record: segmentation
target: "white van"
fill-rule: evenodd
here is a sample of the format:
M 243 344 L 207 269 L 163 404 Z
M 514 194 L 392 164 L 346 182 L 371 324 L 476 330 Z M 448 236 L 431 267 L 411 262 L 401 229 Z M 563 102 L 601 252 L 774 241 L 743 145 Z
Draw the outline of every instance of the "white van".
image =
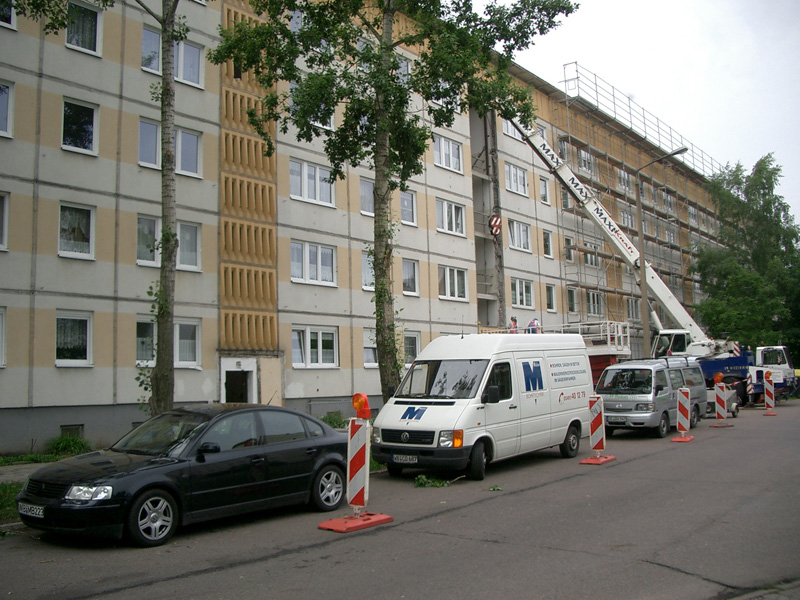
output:
M 394 395 L 381 410 L 375 421 L 371 451 L 376 461 L 386 465 L 391 475 L 397 475 L 406 467 L 465 469 L 472 479 L 484 479 L 486 463 L 558 445 L 563 457 L 573 457 L 578 453 L 580 438 L 589 436 L 589 397 L 592 392 L 591 371 L 584 340 L 577 334 L 473 334 L 464 336 L 444 336 L 433 340 L 417 357 Z

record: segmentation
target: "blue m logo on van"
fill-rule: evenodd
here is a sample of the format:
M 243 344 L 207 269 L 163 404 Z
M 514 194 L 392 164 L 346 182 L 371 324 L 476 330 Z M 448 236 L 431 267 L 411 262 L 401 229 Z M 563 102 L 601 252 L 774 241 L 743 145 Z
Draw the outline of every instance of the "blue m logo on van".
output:
M 403 415 L 401 416 L 401 420 L 420 420 L 427 409 L 427 407 L 408 407 L 405 411 Z
M 522 362 L 522 365 L 526 392 L 544 389 L 541 368 L 539 361 L 531 361 L 529 362 Z

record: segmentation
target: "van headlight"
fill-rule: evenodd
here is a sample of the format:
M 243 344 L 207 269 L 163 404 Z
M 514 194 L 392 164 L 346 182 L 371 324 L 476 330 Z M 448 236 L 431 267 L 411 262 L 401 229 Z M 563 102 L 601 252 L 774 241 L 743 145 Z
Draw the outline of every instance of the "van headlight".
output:
M 655 408 L 655 403 L 639 403 L 635 405 L 634 411 L 639 412 L 654 412 Z
M 380 444 L 381 442 L 381 433 L 380 428 L 374 427 L 373 427 L 372 438 L 373 443 Z
M 438 446 L 444 448 L 459 448 L 463 446 L 463 430 L 446 430 L 440 432 L 439 437 Z
M 104 500 L 110 498 L 113 493 L 113 487 L 108 485 L 96 486 L 72 485 L 64 498 L 71 500 L 85 501 L 94 500 Z

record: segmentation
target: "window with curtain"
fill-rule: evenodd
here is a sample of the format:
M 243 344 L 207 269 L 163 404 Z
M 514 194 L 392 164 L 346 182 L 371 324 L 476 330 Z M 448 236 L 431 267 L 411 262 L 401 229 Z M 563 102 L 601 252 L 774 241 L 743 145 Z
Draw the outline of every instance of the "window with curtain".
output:
M 69 4 L 68 15 L 69 20 L 66 33 L 66 42 L 67 46 L 84 50 L 94 53 L 98 53 L 98 36 L 100 15 L 97 11 L 82 5 L 70 2 Z
M 92 209 L 66 205 L 62 205 L 60 209 L 59 248 L 59 255 L 68 257 L 89 258 L 93 255 L 92 234 Z

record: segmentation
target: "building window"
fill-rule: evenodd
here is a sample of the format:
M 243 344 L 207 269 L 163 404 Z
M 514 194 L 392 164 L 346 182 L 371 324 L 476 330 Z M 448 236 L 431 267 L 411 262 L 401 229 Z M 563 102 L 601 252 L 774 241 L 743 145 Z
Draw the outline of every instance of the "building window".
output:
M 311 123 L 319 127 L 330 130 L 334 130 L 334 117 L 333 112 L 326 122 L 310 119 Z M 294 93 L 298 86 L 297 82 L 293 81 L 290 84 L 290 94 L 289 98 L 290 106 L 290 112 L 294 112 L 292 110 L 294 107 Z
M 338 366 L 338 340 L 337 329 L 333 328 L 313 327 L 292 327 L 292 363 L 294 368 L 315 368 L 334 367 Z
M 572 208 L 572 203 L 571 196 L 567 188 L 563 186 L 560 186 L 561 193 L 561 197 L 562 209 L 566 210 Z
M 141 60 L 141 65 L 142 69 L 157 74 L 161 74 L 161 36 L 159 31 L 144 27 L 142 33 Z
M 555 290 L 555 286 L 549 284 L 545 286 L 546 298 L 546 306 L 548 312 L 556 312 Z
M 55 363 L 56 367 L 71 366 L 92 366 L 92 313 L 75 311 L 64 311 L 58 310 L 56 314 L 56 358 Z
M 666 190 L 662 190 L 662 199 L 664 206 L 664 210 L 668 212 L 674 212 L 674 199 L 672 195 L 668 192 Z
M 160 125 L 156 122 L 140 119 L 139 124 L 139 154 L 138 159 L 139 165 L 158 169 L 160 166 Z
M 640 303 L 639 299 L 635 298 L 627 298 L 627 313 L 628 319 L 633 320 L 640 320 Z
M 160 266 L 160 252 L 157 245 L 161 235 L 161 222 L 160 218 L 145 216 L 139 216 L 137 220 L 137 264 L 141 266 L 151 266 L 156 267 Z
M 75 205 L 62 204 L 60 208 L 59 243 L 59 256 L 69 258 L 92 259 L 94 255 L 94 209 Z
M 102 13 L 86 5 L 70 2 L 68 11 L 69 19 L 66 32 L 66 46 L 75 49 L 100 56 L 99 50 L 102 28 Z
M 185 175 L 201 177 L 201 173 L 202 155 L 201 134 L 197 132 L 176 128 L 175 134 L 176 138 L 176 173 Z
M 398 81 L 403 85 L 407 86 L 410 80 L 411 70 L 411 61 L 405 57 L 397 56 L 397 68 L 396 73 Z
M 417 261 L 404 259 L 402 261 L 403 287 L 403 294 L 419 296 L 419 265 Z
M 0 251 L 8 250 L 8 232 L 9 210 L 9 194 L 0 191 Z
M 622 226 L 629 228 L 635 229 L 634 225 L 634 221 L 633 214 L 629 211 L 623 209 L 620 213 L 620 222 Z
M 179 243 L 177 257 L 177 269 L 200 271 L 200 226 L 196 224 L 178 223 L 178 239 Z
M 527 171 L 512 164 L 505 163 L 505 169 L 506 189 L 510 191 L 528 197 L 528 184 Z
M 564 240 L 565 247 L 564 250 L 564 255 L 565 261 L 570 262 L 574 262 L 574 252 L 573 245 L 574 247 L 574 242 L 573 238 L 569 237 L 565 237 Z
M 0 307 L 0 367 L 4 367 L 6 364 L 6 338 L 5 334 L 6 328 L 6 307 Z
M 410 225 L 417 225 L 417 213 L 416 196 L 415 192 L 409 191 L 400 191 L 401 217 L 401 222 Z
M 517 221 L 509 220 L 509 247 L 513 249 L 527 251 L 531 251 L 530 236 L 530 226 L 526 224 Z
M 589 242 L 584 242 L 586 249 L 587 249 L 584 254 L 584 262 L 586 266 L 596 267 L 600 267 L 600 261 L 597 252 L 600 248 L 598 244 L 593 243 Z
M 153 367 L 155 363 L 155 356 L 156 326 L 151 317 L 139 316 L 136 322 L 136 365 L 139 367 Z
M 602 316 L 602 296 L 601 292 L 587 290 L 586 296 L 587 302 L 587 315 L 594 316 Z
M 567 141 L 563 138 L 559 138 L 557 143 L 558 149 L 558 154 L 560 158 L 566 160 L 567 156 Z
M 410 366 L 418 355 L 420 347 L 420 332 L 406 331 L 404 333 L 404 363 L 406 367 Z
M 632 188 L 631 175 L 623 169 L 617 167 L 618 181 L 618 188 L 626 192 L 630 192 Z
M 177 368 L 199 368 L 201 364 L 200 350 L 201 346 L 201 337 L 200 322 L 195 319 L 182 319 L 176 318 L 174 324 L 174 338 L 176 342 L 175 355 L 175 362 L 174 366 Z
M 511 278 L 511 300 L 512 306 L 523 308 L 534 308 L 532 288 L 533 290 L 533 281 Z
M 587 151 L 579 148 L 578 153 L 578 165 L 580 170 L 588 173 L 592 173 L 594 164 L 593 158 L 591 154 Z
M 503 133 L 518 140 L 523 141 L 523 135 L 516 127 L 512 122 L 506 119 L 502 120 Z
M 329 169 L 296 160 L 290 160 L 290 196 L 295 199 L 332 206 L 334 202 L 333 186 Z
M 698 210 L 697 208 L 693 206 L 689 206 L 688 209 L 688 217 L 690 222 L 696 224 L 698 223 Z
M 14 87 L 12 83 L 0 80 L 0 137 L 13 137 L 13 93 Z
M 335 285 L 336 263 L 336 249 L 333 247 L 304 242 L 291 241 L 291 278 L 293 282 L 323 285 Z
M 374 216 L 374 182 L 363 178 L 360 178 L 360 207 L 361 213 L 370 216 Z
M 377 346 L 376 337 L 376 330 L 365 328 L 363 331 L 363 348 L 364 368 L 377 368 L 378 366 Z
M 375 285 L 374 270 L 371 256 L 369 252 L 362 252 L 362 289 L 369 291 L 374 291 Z
M 668 228 L 665 228 L 665 240 L 667 243 L 674 244 L 676 243 L 676 235 L 674 231 Z
M 544 230 L 543 233 L 543 253 L 545 257 L 550 258 L 554 258 L 553 250 L 552 237 L 552 232 Z
M 539 181 L 540 183 L 540 198 L 542 203 L 546 204 L 550 204 L 549 187 L 549 181 L 545 178 L 540 177 Z
M 462 147 L 459 143 L 434 134 L 434 164 L 441 167 L 460 173 L 462 173 Z
M 97 118 L 99 110 L 96 106 L 78 101 L 64 99 L 63 106 L 62 148 L 96 155 L 97 149 L 94 135 L 97 128 Z
M 467 300 L 466 286 L 467 274 L 466 270 L 452 267 L 438 266 L 438 276 L 439 294 L 440 298 L 446 299 Z
M 567 288 L 567 307 L 569 313 L 575 313 L 578 311 L 577 300 L 578 295 L 576 288 Z
M 9 2 L 0 2 L 0 25 L 12 29 L 16 29 L 16 13 L 13 7 L 13 1 Z
M 462 236 L 465 235 L 465 230 L 464 207 L 445 200 L 436 199 L 437 223 L 437 230 Z
M 202 87 L 202 79 L 203 47 L 198 45 L 185 41 L 174 41 L 174 77 L 176 81 L 200 87 Z

